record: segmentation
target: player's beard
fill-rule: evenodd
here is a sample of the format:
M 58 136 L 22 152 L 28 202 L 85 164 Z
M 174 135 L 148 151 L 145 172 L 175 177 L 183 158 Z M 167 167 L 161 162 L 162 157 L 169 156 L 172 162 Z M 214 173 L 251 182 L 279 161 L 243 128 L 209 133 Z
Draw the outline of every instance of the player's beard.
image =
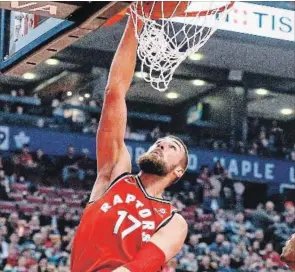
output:
M 169 169 L 168 168 L 162 160 L 158 157 L 157 157 L 150 153 L 145 153 L 139 157 L 138 161 L 138 165 L 140 168 L 144 173 L 156 175 L 161 176 L 165 176 L 169 173 Z

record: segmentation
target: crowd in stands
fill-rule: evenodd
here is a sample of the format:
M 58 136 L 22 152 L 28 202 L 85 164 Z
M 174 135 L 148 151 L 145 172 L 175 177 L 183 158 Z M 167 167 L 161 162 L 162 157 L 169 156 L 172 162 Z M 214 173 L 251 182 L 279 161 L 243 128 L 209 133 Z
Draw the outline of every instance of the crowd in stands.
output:
M 13 101 L 5 96 L 0 99 L 0 117 L 1 123 L 10 122 L 28 125 L 22 116 L 31 117 L 30 121 L 33 125 L 41 128 L 46 127 L 94 135 L 96 133 L 102 100 L 101 98 L 96 100 L 83 98 L 83 101 L 73 97 L 67 97 L 65 93 L 60 97 L 48 100 L 38 98 L 36 94 L 32 97 L 28 96 L 22 88 L 18 90 L 12 90 L 8 96 L 11 98 L 22 99 L 25 103 L 20 100 Z M 237 141 L 231 140 L 227 137 L 220 139 L 215 135 L 204 135 L 204 137 L 197 139 L 191 135 L 184 132 L 181 136 L 188 144 L 216 150 L 256 156 L 271 157 L 295 161 L 295 145 L 292 141 L 293 137 L 286 137 L 287 134 L 278 122 L 274 120 L 270 123 L 269 121 L 249 118 L 248 123 L 248 137 L 247 142 Z M 173 126 L 163 128 L 160 124 L 144 129 L 135 129 L 130 123 L 127 128 L 126 139 L 142 141 L 152 141 L 160 136 L 164 136 L 170 133 L 176 134 L 173 130 Z M 1 114 L 1 112 L 7 114 L 6 119 Z M 33 101 L 27 101 L 28 98 L 36 99 Z M 11 114 L 17 115 L 12 119 Z M 67 102 L 64 104 L 65 98 L 67 98 Z M 156 122 L 151 121 L 152 125 Z M 17 118 L 20 118 L 19 123 Z
M 95 178 L 96 163 L 88 157 L 88 151 L 84 150 L 78 157 L 73 146 L 69 146 L 65 155 L 60 158 L 49 157 L 40 150 L 35 153 L 30 152 L 29 146 L 24 145 L 20 152 L 5 157 L 0 155 L 0 270 L 7 272 L 57 271 L 62 272 L 69 271 L 71 242 L 84 207 L 89 196 L 89 190 Z M 171 200 L 173 204 L 185 218 L 189 225 L 189 233 L 184 246 L 179 254 L 166 265 L 163 272 L 183 272 L 187 271 L 204 272 L 259 272 L 288 271 L 288 267 L 279 260 L 279 253 L 284 243 L 295 230 L 295 205 L 291 202 L 286 202 L 282 212 L 272 201 L 258 205 L 256 209 L 248 210 L 244 203 L 244 195 L 245 185 L 241 182 L 234 181 L 218 161 L 215 166 L 211 169 L 204 165 L 194 179 L 189 181 L 181 181 L 181 191 L 168 190 L 165 194 L 165 198 Z M 84 186 L 88 179 L 90 183 Z

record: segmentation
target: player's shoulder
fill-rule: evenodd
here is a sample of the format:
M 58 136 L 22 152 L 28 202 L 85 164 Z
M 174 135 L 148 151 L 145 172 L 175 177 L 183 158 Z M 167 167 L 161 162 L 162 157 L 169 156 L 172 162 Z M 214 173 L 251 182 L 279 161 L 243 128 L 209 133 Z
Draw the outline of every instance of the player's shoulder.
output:
M 171 221 L 175 222 L 173 223 L 182 228 L 183 228 L 187 229 L 188 227 L 188 225 L 186 221 L 183 216 L 178 213 L 175 213 Z
M 171 219 L 166 225 L 163 229 L 165 231 L 171 230 L 175 232 L 180 232 L 187 233 L 188 231 L 188 225 L 186 221 L 183 217 L 183 216 L 178 213 L 175 213 Z

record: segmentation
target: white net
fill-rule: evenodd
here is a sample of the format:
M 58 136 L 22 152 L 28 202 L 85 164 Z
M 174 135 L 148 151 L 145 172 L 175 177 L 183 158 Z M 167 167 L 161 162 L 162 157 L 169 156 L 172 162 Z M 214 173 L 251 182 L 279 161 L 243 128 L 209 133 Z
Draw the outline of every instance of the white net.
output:
M 166 91 L 175 71 L 182 61 L 186 59 L 189 55 L 197 52 L 207 41 L 216 30 L 221 23 L 225 21 L 227 15 L 234 2 L 222 2 L 176 1 L 172 2 L 158 1 L 150 1 L 148 10 L 144 1 L 137 1 L 132 4 L 130 8 L 130 15 L 132 16 L 136 29 L 139 19 L 144 23 L 143 30 L 139 33 L 135 28 L 135 34 L 138 41 L 138 56 L 141 61 L 141 70 L 143 79 L 150 83 L 152 87 L 160 91 Z M 179 15 L 185 11 L 180 17 L 175 17 Z

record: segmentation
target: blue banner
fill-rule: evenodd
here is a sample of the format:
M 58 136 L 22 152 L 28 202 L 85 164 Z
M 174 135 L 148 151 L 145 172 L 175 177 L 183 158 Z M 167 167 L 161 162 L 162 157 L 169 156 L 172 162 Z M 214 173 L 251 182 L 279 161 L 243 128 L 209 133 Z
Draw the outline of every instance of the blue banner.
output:
M 197 173 L 202 165 L 207 165 L 211 168 L 219 158 L 223 165 L 234 178 L 243 180 L 265 182 L 276 183 L 295 183 L 295 162 L 262 158 L 257 156 L 241 155 L 224 152 L 211 151 L 198 148 L 189 148 L 189 164 L 188 171 L 192 173 Z M 96 154 L 95 145 L 95 137 L 81 134 L 69 133 L 65 133 L 44 129 L 16 127 L 0 126 L 0 150 L 14 150 L 19 149 L 25 144 L 30 144 L 30 151 L 35 151 L 41 147 L 47 155 L 65 155 L 69 145 L 73 145 L 76 149 L 76 153 L 80 153 L 83 148 L 87 148 L 90 152 L 90 157 L 95 158 Z M 135 166 L 137 157 L 147 150 L 152 143 L 134 141 L 126 140 L 127 147 L 131 155 L 133 167 Z

